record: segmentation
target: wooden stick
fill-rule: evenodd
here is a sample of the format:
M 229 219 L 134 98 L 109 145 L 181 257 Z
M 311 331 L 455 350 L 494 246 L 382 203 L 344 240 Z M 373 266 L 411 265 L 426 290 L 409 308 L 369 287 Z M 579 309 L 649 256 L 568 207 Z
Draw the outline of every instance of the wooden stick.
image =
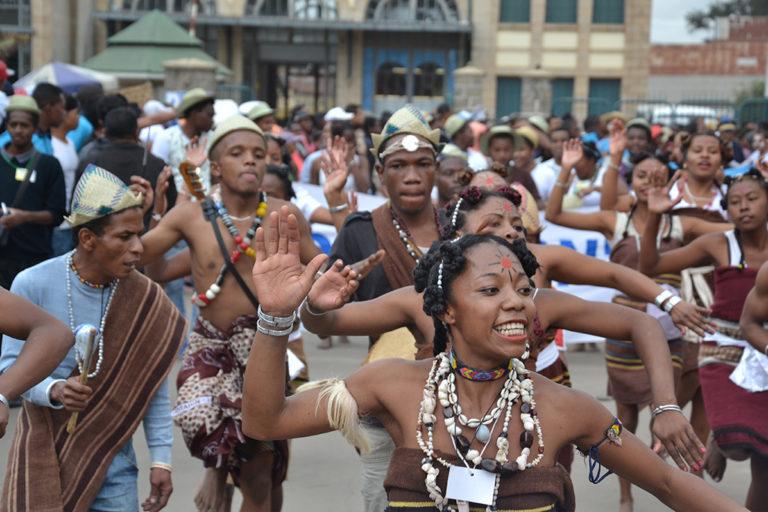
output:
M 94 341 L 97 334 L 97 329 L 90 325 L 83 325 L 76 331 L 76 345 L 84 336 L 85 338 L 86 348 L 82 363 L 82 372 L 79 377 L 79 382 L 84 385 L 87 383 L 88 375 L 90 371 L 91 359 Z M 69 434 L 73 433 L 77 423 L 79 414 L 78 412 L 73 412 L 70 417 L 67 427 L 67 431 Z

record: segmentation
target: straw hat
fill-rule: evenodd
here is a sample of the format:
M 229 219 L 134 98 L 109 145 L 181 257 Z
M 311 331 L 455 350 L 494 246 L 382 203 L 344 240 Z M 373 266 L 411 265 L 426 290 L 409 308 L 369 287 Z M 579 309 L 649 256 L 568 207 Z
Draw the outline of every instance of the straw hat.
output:
M 71 213 L 66 219 L 72 227 L 78 226 L 132 207 L 140 207 L 142 203 L 142 195 L 134 193 L 125 183 L 116 176 L 103 168 L 90 164 L 85 170 L 77 184 L 73 194 Z

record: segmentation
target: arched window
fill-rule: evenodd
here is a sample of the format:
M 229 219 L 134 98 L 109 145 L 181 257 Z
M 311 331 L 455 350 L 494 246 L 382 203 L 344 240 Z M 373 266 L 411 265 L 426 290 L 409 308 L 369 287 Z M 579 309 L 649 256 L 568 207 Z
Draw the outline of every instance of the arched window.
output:
M 445 73 L 442 67 L 432 62 L 427 62 L 419 65 L 414 71 L 414 96 L 439 97 L 444 96 L 444 81 Z
M 370 0 L 366 10 L 366 19 L 373 20 L 402 21 L 444 21 L 455 22 L 459 20 L 458 8 L 455 0 Z
M 406 96 L 406 68 L 397 63 L 389 62 L 385 62 L 380 65 L 376 73 L 376 85 L 375 94 L 380 95 L 389 95 Z

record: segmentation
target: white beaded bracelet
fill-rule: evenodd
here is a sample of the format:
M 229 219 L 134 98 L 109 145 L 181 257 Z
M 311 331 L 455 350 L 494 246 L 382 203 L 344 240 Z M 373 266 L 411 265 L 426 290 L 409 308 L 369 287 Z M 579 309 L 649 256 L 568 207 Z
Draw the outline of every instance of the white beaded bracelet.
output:
M 664 302 L 669 299 L 675 295 L 669 290 L 663 290 L 654 300 L 654 302 L 659 309 L 663 309 Z
M 673 296 L 665 303 L 664 304 L 664 308 L 663 308 L 665 312 L 670 313 L 675 306 L 679 304 L 683 300 L 678 296 Z

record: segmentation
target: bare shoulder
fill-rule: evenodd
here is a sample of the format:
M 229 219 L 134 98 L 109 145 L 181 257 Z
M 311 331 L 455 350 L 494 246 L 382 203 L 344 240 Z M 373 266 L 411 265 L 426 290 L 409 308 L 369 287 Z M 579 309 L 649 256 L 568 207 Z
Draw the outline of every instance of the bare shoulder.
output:
M 192 221 L 198 220 L 205 220 L 202 208 L 202 203 L 199 201 L 185 201 L 174 206 L 163 218 L 161 222 L 168 222 L 176 225 L 178 228 L 183 230 L 184 225 Z
M 376 390 L 378 395 L 385 396 L 393 392 L 395 396 L 404 388 L 413 388 L 415 383 L 423 386 L 433 364 L 434 358 L 416 361 L 397 358 L 388 358 L 366 364 L 348 378 L 348 382 L 362 385 L 371 390 Z

